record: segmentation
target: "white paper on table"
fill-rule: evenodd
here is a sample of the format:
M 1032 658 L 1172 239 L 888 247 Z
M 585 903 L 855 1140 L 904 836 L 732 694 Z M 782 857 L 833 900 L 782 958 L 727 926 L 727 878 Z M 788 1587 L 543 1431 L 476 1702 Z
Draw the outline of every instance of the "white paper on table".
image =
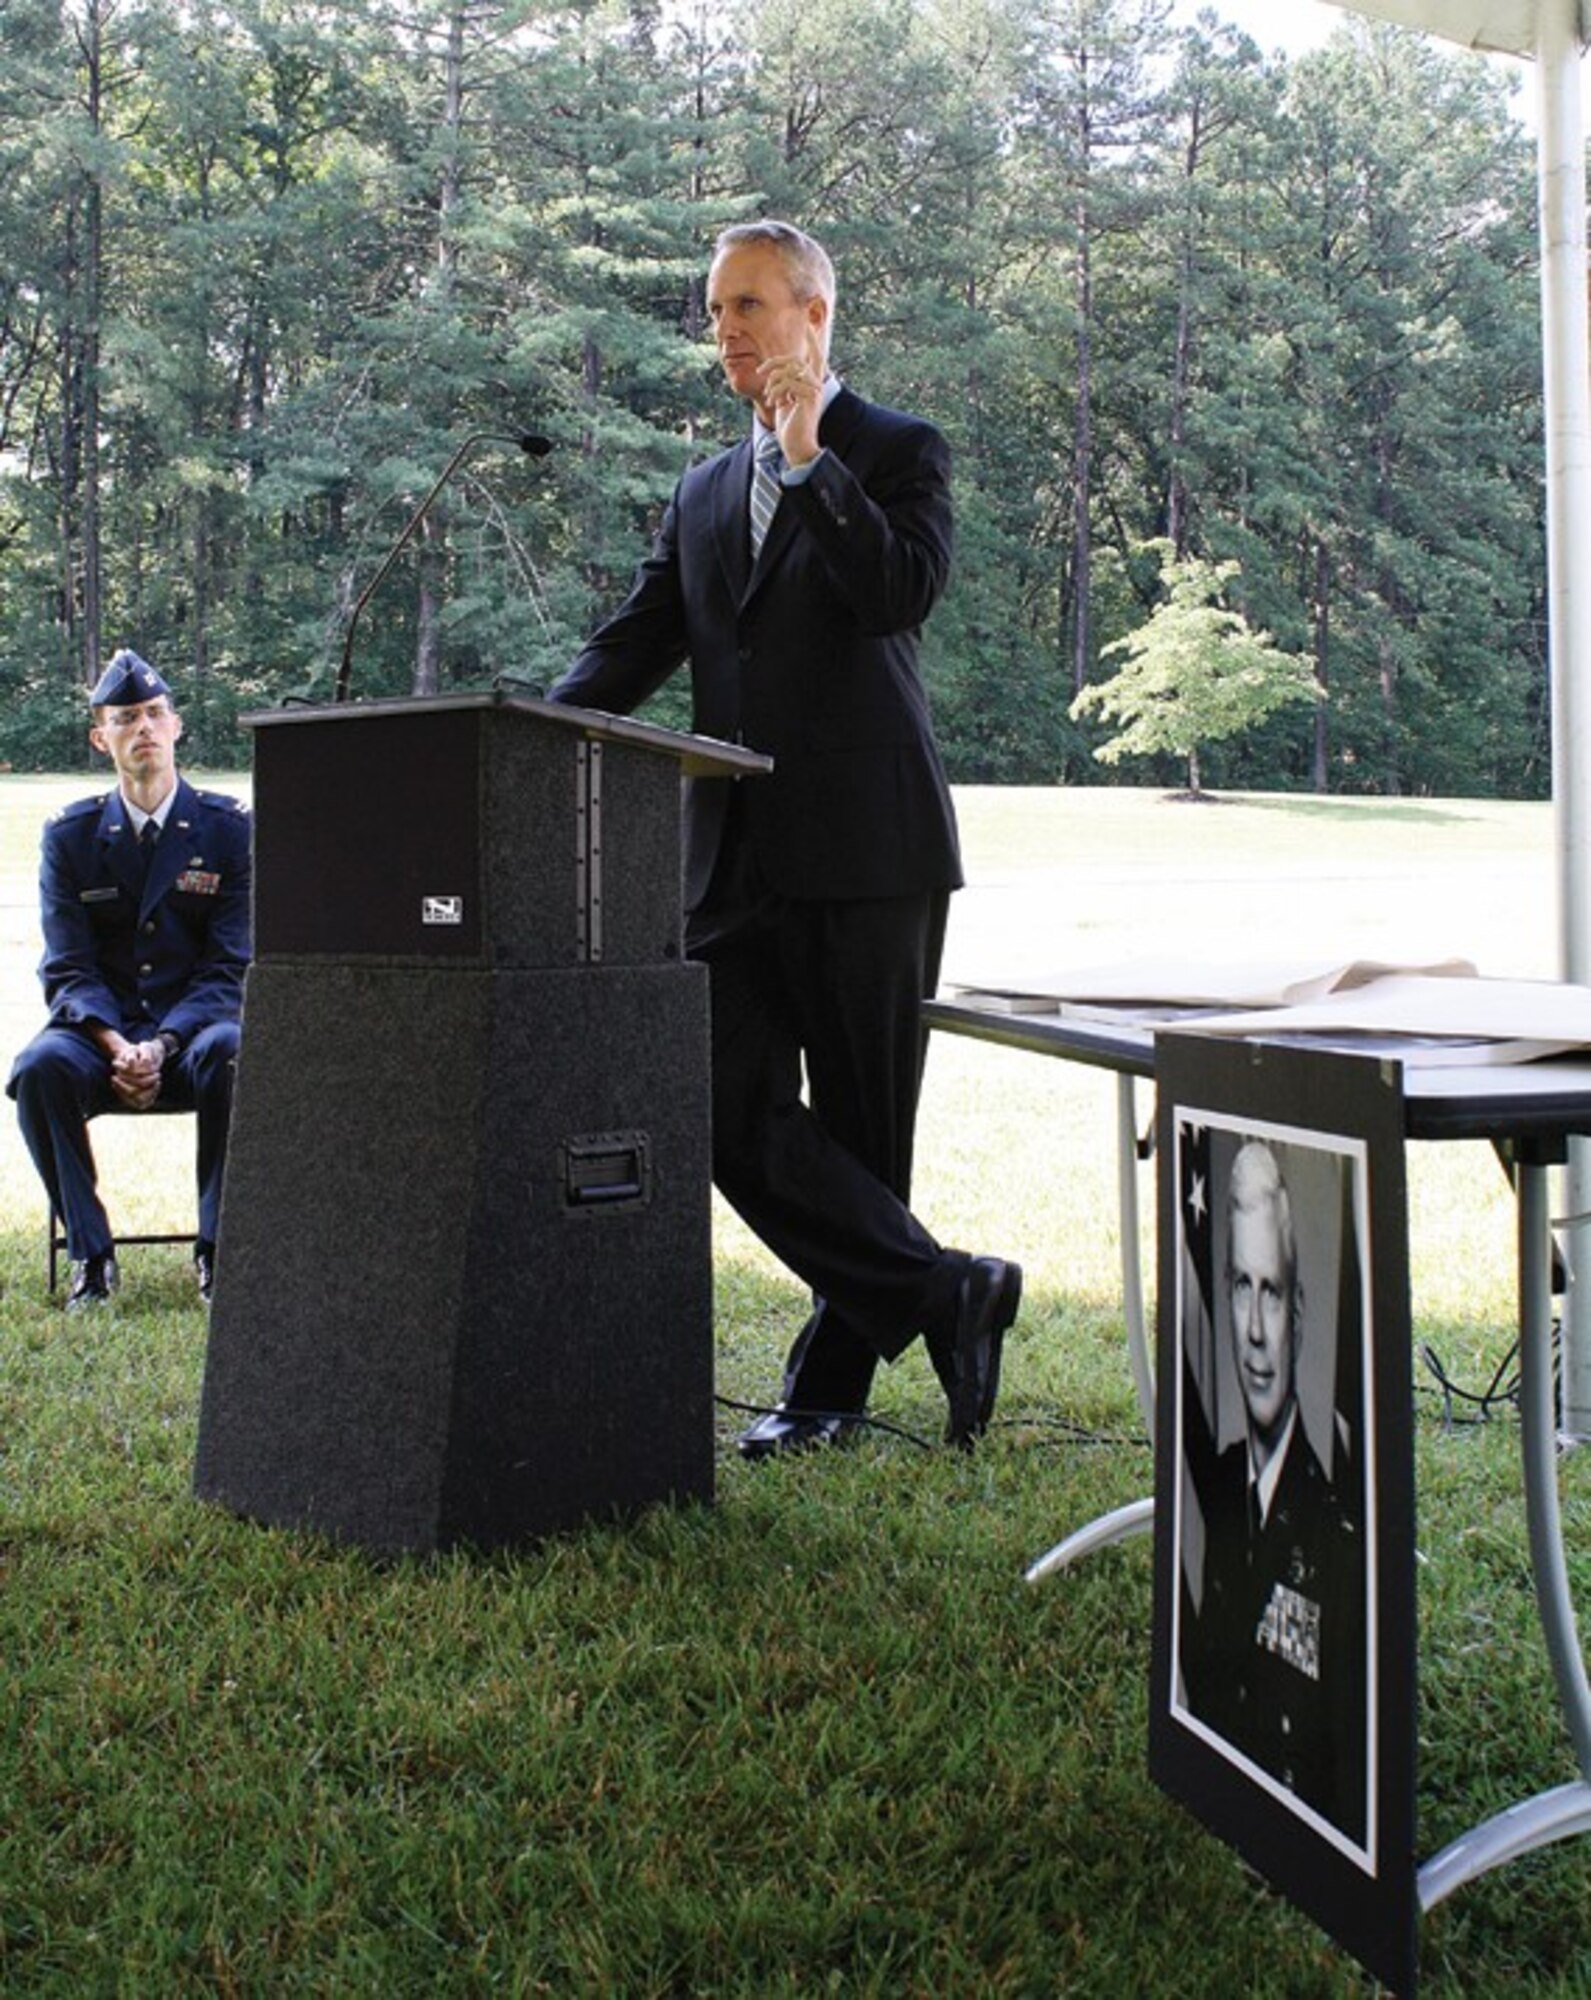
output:
M 1477 979 L 1477 967 L 1468 959 L 1452 958 L 1415 965 L 1398 965 L 1375 960 L 1328 960 L 1249 961 L 1222 965 L 1167 959 L 1140 959 L 1068 970 L 1049 979 L 1012 986 L 959 986 L 1015 1013 L 1063 1010 L 1071 1003 L 1093 1006 L 1117 1004 L 1173 1008 L 1193 1007 L 1252 1008 L 1300 1005 L 1340 991 L 1353 991 L 1395 974 L 1433 980 Z

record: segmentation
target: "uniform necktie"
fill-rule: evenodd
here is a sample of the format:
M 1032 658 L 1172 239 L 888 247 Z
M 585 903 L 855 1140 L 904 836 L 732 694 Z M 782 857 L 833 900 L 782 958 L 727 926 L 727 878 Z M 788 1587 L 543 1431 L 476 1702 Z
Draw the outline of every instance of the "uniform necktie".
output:
M 160 835 L 160 825 L 150 817 L 145 823 L 139 837 L 140 854 L 143 872 L 146 878 L 149 871 Z
M 758 433 L 750 500 L 750 530 L 752 559 L 757 559 L 782 494 L 780 475 L 784 462 L 777 438 L 773 433 Z

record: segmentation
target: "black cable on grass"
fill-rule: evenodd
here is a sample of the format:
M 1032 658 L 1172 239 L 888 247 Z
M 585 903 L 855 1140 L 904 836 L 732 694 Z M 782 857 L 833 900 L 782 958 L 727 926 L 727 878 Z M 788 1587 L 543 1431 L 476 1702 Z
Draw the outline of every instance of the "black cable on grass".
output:
M 715 1394 L 714 1401 L 720 1408 L 751 1416 L 781 1415 L 812 1420 L 835 1419 L 853 1427 L 871 1429 L 894 1436 L 926 1451 L 937 1448 L 934 1442 L 888 1420 L 858 1412 L 754 1403 Z M 1097 1431 L 1063 1418 L 1008 1414 L 995 1419 L 990 1430 L 1023 1428 L 1063 1433 L 1059 1440 L 1042 1439 L 1034 1441 L 1048 1446 L 1053 1442 L 1073 1443 L 1089 1447 L 1148 1449 L 1148 1436 L 1115 1434 Z
M 1520 1393 L 1519 1342 L 1514 1340 L 1483 1391 L 1465 1388 L 1449 1375 L 1442 1361 L 1429 1343 L 1422 1343 L 1420 1351 L 1423 1363 L 1436 1382 L 1442 1402 L 1443 1427 L 1451 1429 L 1462 1423 L 1478 1424 L 1490 1421 L 1497 1412 L 1508 1409 L 1518 1414 Z M 1555 1404 L 1561 1389 L 1561 1321 L 1553 1320 L 1551 1351 Z M 1456 1410 L 1460 1404 L 1474 1413 L 1460 1417 Z

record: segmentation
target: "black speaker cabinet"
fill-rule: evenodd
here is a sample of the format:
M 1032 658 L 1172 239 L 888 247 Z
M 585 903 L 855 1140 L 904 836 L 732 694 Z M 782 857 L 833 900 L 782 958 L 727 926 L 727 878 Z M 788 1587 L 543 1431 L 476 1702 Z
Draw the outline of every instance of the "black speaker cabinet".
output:
M 478 973 L 438 969 L 255 965 L 251 967 L 197 1450 L 196 1493 L 263 1522 L 316 1529 L 382 1552 L 501 1546 L 662 1501 L 712 1498 L 713 1383 L 706 973 L 698 966 Z
M 521 967 L 675 962 L 682 954 L 680 872 L 681 776 L 728 776 L 765 770 L 768 760 L 738 748 L 568 706 L 497 695 L 275 711 L 254 717 L 254 948 L 258 959 L 311 957 Z
M 195 1491 L 261 1521 L 319 1530 L 385 1552 L 512 1544 L 663 1500 L 710 1499 L 713 1475 L 707 975 L 681 958 L 680 776 L 749 777 L 769 767 L 754 753 L 579 709 L 495 695 L 292 711 L 250 718 L 255 734 L 255 958 L 248 980 L 197 1449 Z

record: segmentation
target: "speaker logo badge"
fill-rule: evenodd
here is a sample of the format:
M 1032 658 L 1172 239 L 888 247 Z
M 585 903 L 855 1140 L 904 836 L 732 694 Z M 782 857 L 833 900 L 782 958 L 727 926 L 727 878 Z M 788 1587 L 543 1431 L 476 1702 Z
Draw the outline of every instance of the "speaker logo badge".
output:
M 462 896 L 450 895 L 428 895 L 422 898 L 422 924 L 426 926 L 459 926 L 464 922 L 464 900 Z

